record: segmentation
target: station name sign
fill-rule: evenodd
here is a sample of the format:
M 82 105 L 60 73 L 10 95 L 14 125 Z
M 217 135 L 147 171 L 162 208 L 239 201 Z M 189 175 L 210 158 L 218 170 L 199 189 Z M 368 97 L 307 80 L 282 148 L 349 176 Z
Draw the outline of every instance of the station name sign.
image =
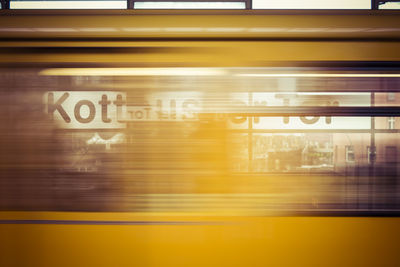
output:
M 206 105 L 209 110 L 209 105 L 200 92 L 165 92 L 149 94 L 144 101 L 146 105 L 136 105 L 127 103 L 126 93 L 111 91 L 54 91 L 45 93 L 43 99 L 45 106 L 45 110 L 60 128 L 73 129 L 116 129 L 125 128 L 127 123 L 142 121 L 173 121 L 198 120 L 198 114 L 204 112 Z M 364 106 L 369 105 L 370 98 L 368 94 L 358 93 L 359 94 L 333 93 L 328 94 L 296 93 L 283 94 L 279 93 L 251 93 L 251 98 L 247 92 L 229 95 L 229 102 L 234 106 L 315 106 Z M 316 114 L 315 116 L 267 117 L 258 118 L 238 117 L 229 117 L 230 128 L 247 128 L 249 119 L 253 120 L 253 128 L 258 129 L 368 129 L 370 125 L 370 119 L 366 117 L 361 118 L 343 117 L 326 117 L 322 118 Z M 249 98 L 253 102 L 249 105 Z
M 56 91 L 52 92 L 47 92 L 44 96 L 45 110 L 53 120 L 57 123 L 60 128 L 77 129 L 102 129 L 125 128 L 125 123 L 119 121 L 125 111 L 126 96 L 125 93 L 106 91 Z

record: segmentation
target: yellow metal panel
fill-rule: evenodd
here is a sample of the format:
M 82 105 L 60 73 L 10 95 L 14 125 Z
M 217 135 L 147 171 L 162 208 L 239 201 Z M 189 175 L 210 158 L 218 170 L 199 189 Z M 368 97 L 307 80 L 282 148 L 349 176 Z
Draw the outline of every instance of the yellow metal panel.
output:
M 61 266 L 169 266 L 383 266 L 397 266 L 399 259 L 397 245 L 400 231 L 397 226 L 400 222 L 400 218 L 301 217 L 214 217 L 178 216 L 158 216 L 151 218 L 147 217 L 147 221 L 204 222 L 197 225 L 123 225 L 0 225 L 0 247 L 2 254 L 0 266 L 39 266 L 44 267 Z M 62 213 L 55 216 L 51 213 L 25 213 L 25 217 L 79 219 L 98 218 L 127 220 L 125 219 L 143 220 L 143 216 L 136 216 L 132 214 L 114 214 Z
M 78 37 L 83 38 L 93 37 L 100 38 L 227 38 L 364 38 L 400 38 L 400 28 L 399 12 L 393 11 L 388 12 L 380 11 L 345 11 L 295 12 L 235 11 L 225 12 L 195 11 L 158 11 L 160 12 L 131 10 L 113 12 L 99 11 L 64 11 L 57 11 L 37 12 L 9 11 L 0 13 L 0 37 L 49 38 L 67 37 L 72 38 Z
M 104 52 L 88 53 L 77 48 L 66 53 L 62 51 L 51 51 L 34 52 L 27 50 L 6 51 L 0 54 L 0 62 L 5 63 L 104 63 L 116 65 L 120 64 L 129 65 L 138 65 L 142 64 L 159 65 L 167 64 L 171 66 L 262 66 L 281 62 L 300 61 L 304 62 L 311 61 L 396 61 L 400 60 L 399 42 L 253 42 L 249 41 L 213 42 L 182 42 L 178 44 L 174 42 L 157 43 L 155 47 L 152 43 L 143 42 L 139 45 L 150 49 L 145 52 L 126 51 L 118 52 L 118 47 L 111 51 L 104 48 Z M 187 49 L 180 51 L 179 47 L 186 47 Z M 155 49 L 164 46 L 164 50 Z

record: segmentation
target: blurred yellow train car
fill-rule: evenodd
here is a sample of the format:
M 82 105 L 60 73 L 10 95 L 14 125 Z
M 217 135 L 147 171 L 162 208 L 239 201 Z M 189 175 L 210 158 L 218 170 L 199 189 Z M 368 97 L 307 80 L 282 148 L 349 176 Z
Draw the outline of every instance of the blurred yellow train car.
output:
M 20 11 L 0 10 L 0 266 L 66 266 L 383 266 L 399 266 L 400 164 L 400 13 L 395 11 L 211 11 Z

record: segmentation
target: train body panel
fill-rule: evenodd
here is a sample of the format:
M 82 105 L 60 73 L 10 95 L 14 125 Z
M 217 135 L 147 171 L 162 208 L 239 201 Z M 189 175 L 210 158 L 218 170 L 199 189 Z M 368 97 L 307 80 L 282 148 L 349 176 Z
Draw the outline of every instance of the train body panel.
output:
M 0 201 L 0 266 L 277 266 L 398 266 L 400 195 L 400 137 L 400 28 L 399 11 L 122 11 L 1 11 L 0 16 Z

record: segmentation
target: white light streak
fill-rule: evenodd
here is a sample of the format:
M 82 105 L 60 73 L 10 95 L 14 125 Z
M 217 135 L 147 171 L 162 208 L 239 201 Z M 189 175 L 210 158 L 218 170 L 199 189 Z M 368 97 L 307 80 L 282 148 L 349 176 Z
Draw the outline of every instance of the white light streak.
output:
M 249 74 L 235 74 L 235 76 L 244 77 L 261 77 L 284 78 L 288 77 L 293 78 L 301 78 L 305 77 L 316 78 L 358 78 L 356 77 L 363 78 L 395 78 L 400 77 L 400 73 L 271 73 L 259 74 L 251 73 Z
M 225 75 L 226 73 L 223 69 L 200 68 L 52 68 L 40 71 L 39 75 L 50 76 L 204 76 Z

